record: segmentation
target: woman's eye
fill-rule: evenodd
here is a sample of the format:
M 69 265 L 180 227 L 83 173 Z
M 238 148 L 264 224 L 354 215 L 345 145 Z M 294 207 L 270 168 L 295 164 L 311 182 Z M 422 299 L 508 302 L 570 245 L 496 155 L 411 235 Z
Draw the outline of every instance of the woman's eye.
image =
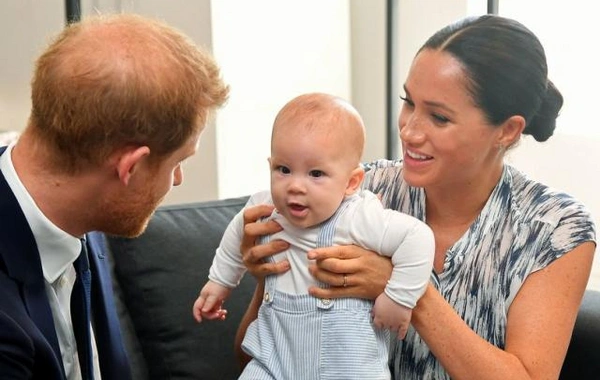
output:
M 279 172 L 283 174 L 290 174 L 290 172 L 291 172 L 289 168 L 284 166 L 279 166 L 275 169 Z
M 414 106 L 414 103 L 410 99 L 406 97 L 400 96 L 400 99 L 406 104 L 410 106 Z
M 309 175 L 316 178 L 320 177 L 324 175 L 324 172 L 320 170 L 313 170 L 309 172 Z
M 449 119 L 444 116 L 443 116 L 439 114 L 435 114 L 436 113 L 432 114 L 432 116 L 437 122 L 442 123 L 446 123 L 450 121 Z

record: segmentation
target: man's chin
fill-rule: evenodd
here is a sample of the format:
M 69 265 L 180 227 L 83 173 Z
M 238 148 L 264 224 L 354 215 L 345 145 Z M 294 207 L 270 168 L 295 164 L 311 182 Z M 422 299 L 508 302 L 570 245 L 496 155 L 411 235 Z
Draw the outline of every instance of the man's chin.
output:
M 103 232 L 109 235 L 117 236 L 127 238 L 134 238 L 138 237 L 144 233 L 148 225 L 151 216 L 149 216 L 144 220 L 138 223 L 133 222 L 125 224 L 121 223 L 117 225 L 110 226 L 109 228 L 105 228 Z
M 148 223 L 147 221 L 144 225 L 137 229 L 121 235 L 127 238 L 136 238 L 143 234 L 147 227 Z

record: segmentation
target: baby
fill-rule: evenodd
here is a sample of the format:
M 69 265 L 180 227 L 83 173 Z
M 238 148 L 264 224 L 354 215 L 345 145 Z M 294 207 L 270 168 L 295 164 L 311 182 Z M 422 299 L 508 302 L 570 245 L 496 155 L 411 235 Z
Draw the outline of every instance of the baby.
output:
M 433 232 L 423 222 L 394 210 L 384 209 L 376 195 L 360 188 L 365 173 L 360 163 L 364 147 L 365 133 L 362 118 L 348 102 L 329 94 L 311 93 L 298 96 L 287 103 L 277 115 L 272 129 L 270 165 L 271 181 L 270 192 L 260 192 L 250 198 L 248 205 L 267 203 L 274 204 L 275 210 L 270 217 L 283 227 L 283 231 L 263 239 L 282 239 L 291 244 L 289 249 L 270 258 L 275 261 L 289 260 L 291 269 L 283 274 L 267 276 L 263 300 L 258 317 L 248 328 L 242 347 L 252 358 L 239 379 L 290 379 L 294 378 L 311 379 L 326 378 L 389 379 L 388 356 L 389 330 L 403 339 L 408 328 L 413 308 L 428 284 L 433 264 L 434 250 Z M 390 257 L 395 268 L 385 290 L 375 301 L 351 298 L 333 299 L 318 299 L 307 294 L 309 286 L 323 286 L 309 274 L 307 252 L 318 247 L 355 244 Z M 243 232 L 243 210 L 232 221 L 225 232 L 209 272 L 209 279 L 192 308 L 195 319 L 225 319 L 226 312 L 221 306 L 246 272 L 240 249 Z M 348 280 L 345 275 L 340 278 L 340 286 L 348 286 Z

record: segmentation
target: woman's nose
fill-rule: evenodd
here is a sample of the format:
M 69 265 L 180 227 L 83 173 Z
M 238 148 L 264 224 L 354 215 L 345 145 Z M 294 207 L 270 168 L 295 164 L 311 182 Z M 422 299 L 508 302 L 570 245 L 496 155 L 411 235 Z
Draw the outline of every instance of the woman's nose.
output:
M 401 115 L 399 119 L 399 135 L 401 140 L 407 143 L 419 143 L 425 141 L 425 135 L 422 120 L 418 119 L 420 118 L 416 116 L 414 112 L 409 115 Z

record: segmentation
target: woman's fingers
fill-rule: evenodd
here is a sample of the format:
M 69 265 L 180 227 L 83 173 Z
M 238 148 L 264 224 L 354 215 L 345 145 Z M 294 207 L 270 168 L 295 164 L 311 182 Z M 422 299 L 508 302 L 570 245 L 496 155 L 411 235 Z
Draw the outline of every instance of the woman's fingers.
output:
M 282 240 L 274 240 L 264 244 L 253 245 L 243 250 L 242 254 L 242 258 L 245 265 L 261 262 L 266 258 L 271 256 L 277 253 L 281 252 L 289 247 L 288 243 Z
M 256 222 L 261 218 L 269 216 L 273 212 L 274 207 L 270 205 L 255 205 L 244 210 L 244 233 L 241 246 L 243 252 L 250 247 L 254 246 L 258 237 L 264 235 L 275 232 L 280 231 L 281 227 L 275 222 L 261 223 Z
M 309 288 L 309 294 L 317 298 L 325 299 L 338 298 L 350 297 L 359 298 L 369 298 L 359 296 L 360 292 L 357 288 L 351 287 L 342 287 L 322 288 L 313 286 Z
M 334 246 L 322 248 L 318 248 L 313 250 L 308 253 L 308 258 L 316 260 L 324 260 L 330 258 L 341 259 L 345 260 L 355 258 L 362 256 L 365 251 L 364 249 L 357 246 L 351 245 L 344 246 Z
M 392 271 L 392 265 L 390 259 L 356 246 L 335 246 L 337 247 L 322 248 L 312 251 L 309 257 L 317 259 L 309 267 L 310 273 L 318 280 L 329 285 L 329 288 L 310 288 L 309 293 L 316 297 L 323 298 L 355 297 L 373 299 L 383 292 Z
M 289 244 L 285 241 L 275 240 L 265 244 L 257 245 L 257 241 L 260 236 L 272 234 L 282 230 L 281 226 L 277 223 L 272 221 L 260 222 L 258 220 L 263 217 L 269 216 L 273 210 L 273 206 L 269 205 L 258 205 L 247 208 L 244 212 L 244 233 L 240 247 L 244 264 L 252 275 L 258 278 L 264 278 L 266 275 L 282 273 L 289 270 L 289 264 L 286 260 L 274 263 L 270 262 L 264 262 L 266 258 L 271 256 L 288 248 Z
M 254 276 L 258 278 L 262 278 L 270 274 L 278 274 L 289 270 L 290 266 L 289 261 L 269 262 L 265 261 L 264 259 L 284 250 L 290 246 L 287 242 L 280 240 L 275 240 L 265 244 L 249 246 L 242 254 L 242 259 L 249 272 Z
M 343 272 L 332 271 L 325 269 L 322 264 L 310 263 L 309 266 L 309 272 L 319 281 L 335 287 L 344 287 L 344 274 L 346 277 L 346 287 L 351 286 L 352 276 L 351 274 Z M 347 263 L 340 263 L 340 265 L 332 265 L 339 268 L 343 264 Z M 334 259 L 327 259 L 330 260 L 336 260 Z
M 334 278 L 330 276 L 329 272 L 336 274 L 350 274 L 363 271 L 368 259 L 372 256 L 378 256 L 377 254 L 354 245 L 346 246 L 335 246 L 324 248 L 320 248 L 309 252 L 309 259 L 315 258 L 316 268 L 313 268 L 314 272 L 313 275 L 322 277 L 316 277 L 320 280 L 334 286 L 343 285 L 343 281 L 336 283 Z
M 267 275 L 283 273 L 290 269 L 290 265 L 288 261 L 281 261 L 272 263 L 272 262 L 265 263 L 255 264 L 248 266 L 248 270 L 254 277 L 259 278 L 263 278 L 267 276 Z
M 248 207 L 244 210 L 244 224 L 256 222 L 259 218 L 266 217 L 270 215 L 274 209 L 274 205 L 261 204 Z

